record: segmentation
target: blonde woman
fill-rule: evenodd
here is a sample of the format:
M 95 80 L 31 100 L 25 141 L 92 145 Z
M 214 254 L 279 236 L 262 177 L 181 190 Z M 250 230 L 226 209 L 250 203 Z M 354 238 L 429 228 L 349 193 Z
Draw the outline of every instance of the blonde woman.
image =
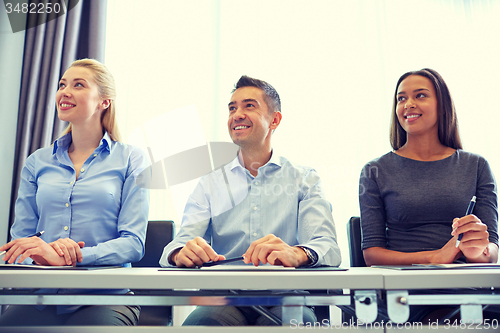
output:
M 93 59 L 76 60 L 61 78 L 56 96 L 58 119 L 69 122 L 69 126 L 51 147 L 39 149 L 28 157 L 21 174 L 22 179 L 15 208 L 15 221 L 11 229 L 12 241 L 0 247 L 0 251 L 7 250 L 3 260 L 11 263 L 63 266 L 94 266 L 117 265 L 128 267 L 143 256 L 149 206 L 148 192 L 145 188 L 137 185 L 137 177 L 146 165 L 146 157 L 140 149 L 121 143 L 115 120 L 115 86 L 113 77 L 104 65 Z M 132 306 L 10 306 L 0 318 L 0 326 L 23 325 L 132 325 L 137 324 L 140 308 Z M 124 294 L 130 290 L 86 290 L 79 293 L 107 293 Z M 70 293 L 79 291 L 59 290 L 42 290 L 41 293 Z M 45 231 L 39 238 L 29 236 L 41 231 Z

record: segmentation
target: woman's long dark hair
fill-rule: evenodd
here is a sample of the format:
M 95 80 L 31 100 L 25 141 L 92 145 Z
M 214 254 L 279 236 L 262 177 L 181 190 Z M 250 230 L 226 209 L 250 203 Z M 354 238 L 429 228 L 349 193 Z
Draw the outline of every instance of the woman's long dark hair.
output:
M 401 148 L 407 142 L 407 134 L 400 124 L 396 113 L 397 103 L 397 91 L 400 84 L 404 79 L 411 75 L 418 75 L 428 78 L 432 83 L 436 91 L 438 118 L 438 133 L 439 141 L 444 145 L 456 149 L 462 149 L 462 146 L 458 128 L 458 122 L 455 107 L 448 88 L 441 75 L 434 70 L 427 68 L 416 71 L 411 71 L 404 74 L 398 80 L 393 100 L 393 104 L 391 121 L 390 138 L 391 145 L 394 150 Z

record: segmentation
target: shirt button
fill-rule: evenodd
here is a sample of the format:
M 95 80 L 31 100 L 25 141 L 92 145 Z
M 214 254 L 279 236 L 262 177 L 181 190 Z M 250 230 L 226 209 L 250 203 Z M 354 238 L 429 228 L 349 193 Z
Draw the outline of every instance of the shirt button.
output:
M 259 181 L 258 183 L 256 180 L 255 185 L 259 185 Z
M 255 207 L 252 208 L 255 210 L 259 209 L 255 206 Z
M 92 155 L 95 157 L 98 155 L 96 154 Z
M 257 236 L 257 233 L 253 233 L 253 236 Z
M 64 204 L 67 206 L 65 207 L 69 207 L 69 203 Z
M 75 181 L 72 181 L 68 184 L 72 185 L 74 182 Z
M 83 168 L 79 171 L 84 172 L 86 170 Z
M 70 228 L 67 226 L 65 226 L 64 229 L 66 231 Z

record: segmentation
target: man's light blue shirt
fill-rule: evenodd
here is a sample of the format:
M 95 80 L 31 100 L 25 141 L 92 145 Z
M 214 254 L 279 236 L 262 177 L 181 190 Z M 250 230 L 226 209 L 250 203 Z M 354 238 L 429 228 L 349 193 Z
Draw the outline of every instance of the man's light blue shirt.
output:
M 53 147 L 41 148 L 28 157 L 21 173 L 21 182 L 15 208 L 15 221 L 11 229 L 12 239 L 26 237 L 40 231 L 46 231 L 41 237 L 47 244 L 60 238 L 70 238 L 76 242 L 85 241 L 85 247 L 81 249 L 84 261 L 77 266 L 116 265 L 130 266 L 130 262 L 135 262 L 141 259 L 143 255 L 149 208 L 148 190 L 137 185 L 135 180 L 147 164 L 147 158 L 139 148 L 111 140 L 106 132 L 100 144 L 82 166 L 77 180 L 73 164 L 68 155 L 68 149 L 72 141 L 71 132 L 56 140 Z M 32 262 L 29 258 L 24 263 Z
M 160 261 L 161 266 L 173 266 L 167 260 L 173 251 L 184 246 L 186 242 L 198 236 L 203 237 L 214 249 L 219 254 L 223 254 L 226 258 L 240 256 L 245 253 L 251 243 L 269 234 L 273 234 L 291 246 L 305 246 L 315 251 L 319 258 L 317 265 L 339 266 L 341 262 L 340 250 L 336 241 L 336 233 L 331 210 L 331 204 L 326 200 L 321 187 L 321 181 L 316 171 L 310 168 L 295 166 L 286 159 L 273 154 L 268 163 L 258 169 L 258 174 L 254 177 L 243 165 L 241 155 L 237 156 L 233 161 L 201 178 L 186 205 L 180 231 L 173 241 L 166 246 Z

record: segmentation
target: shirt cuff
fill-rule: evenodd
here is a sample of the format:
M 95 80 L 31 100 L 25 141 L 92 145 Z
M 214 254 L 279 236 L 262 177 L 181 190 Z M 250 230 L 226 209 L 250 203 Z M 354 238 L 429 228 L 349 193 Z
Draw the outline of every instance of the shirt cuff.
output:
M 83 259 L 81 263 L 79 262 L 77 262 L 77 266 L 94 266 L 96 263 L 96 255 L 94 250 L 90 247 L 84 248 L 86 247 L 82 248 L 81 249 Z
M 301 266 L 304 267 L 311 267 L 317 264 L 319 259 L 319 258 L 316 252 L 312 249 L 308 247 L 304 246 L 296 246 L 304 250 L 310 262 L 309 264 Z

